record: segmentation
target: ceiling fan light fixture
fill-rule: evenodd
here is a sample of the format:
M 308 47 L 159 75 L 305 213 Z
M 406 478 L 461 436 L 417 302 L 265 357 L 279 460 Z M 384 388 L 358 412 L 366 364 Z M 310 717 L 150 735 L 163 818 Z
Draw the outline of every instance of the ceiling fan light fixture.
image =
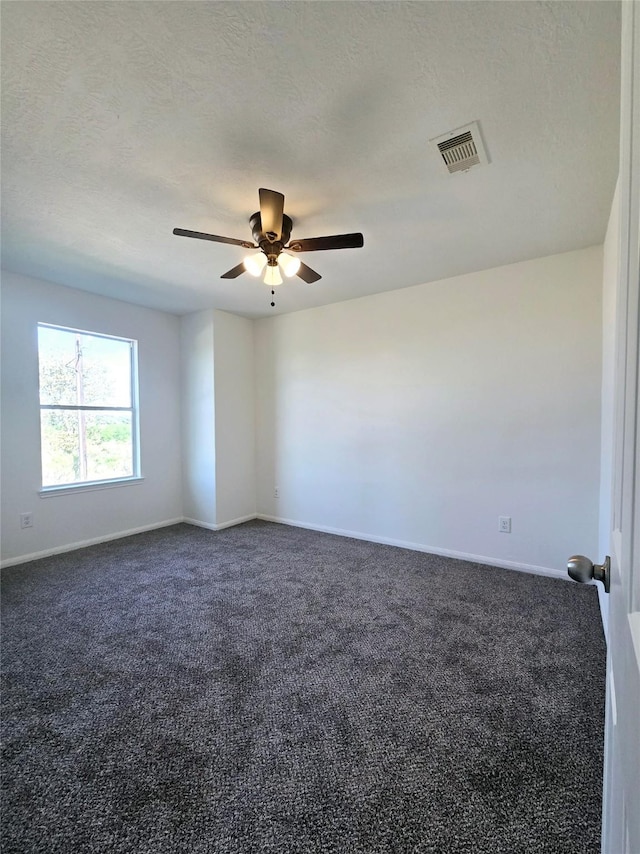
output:
M 268 266 L 265 272 L 264 281 L 268 286 L 274 286 L 282 284 L 283 280 L 280 274 L 277 264 L 273 266 Z
M 301 263 L 300 259 L 283 252 L 278 256 L 278 263 L 285 276 L 291 277 L 297 274 L 300 268 Z
M 245 270 L 255 277 L 259 277 L 267 263 L 267 257 L 261 252 L 248 256 L 243 259 L 243 263 Z
M 236 279 L 246 271 L 257 278 L 264 274 L 263 281 L 270 287 L 282 284 L 281 270 L 288 278 L 296 275 L 309 284 L 316 282 L 322 278 L 319 273 L 297 259 L 294 255 L 300 252 L 357 248 L 363 247 L 365 241 L 361 232 L 310 238 L 289 242 L 292 226 L 292 219 L 284 213 L 284 195 L 274 190 L 259 188 L 260 209 L 249 218 L 254 243 L 244 240 L 178 228 L 172 229 L 175 235 L 233 245 L 260 251 L 246 257 L 238 264 L 221 275 L 221 279 Z M 289 251 L 283 254 L 285 245 Z

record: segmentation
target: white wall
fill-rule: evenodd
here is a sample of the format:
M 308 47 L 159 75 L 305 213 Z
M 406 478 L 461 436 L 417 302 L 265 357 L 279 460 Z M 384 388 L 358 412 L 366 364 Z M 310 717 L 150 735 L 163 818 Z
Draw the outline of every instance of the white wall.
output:
M 184 514 L 188 520 L 214 529 L 256 515 L 255 484 L 255 440 L 253 326 L 250 320 L 217 310 L 209 310 L 182 317 L 182 400 L 184 448 L 183 472 Z
M 213 310 L 181 318 L 7 273 L 3 278 L 2 486 L 3 559 L 7 560 L 185 517 L 216 528 L 257 513 L 304 525 L 438 551 L 474 556 L 500 564 L 563 570 L 569 553 L 595 554 L 602 549 L 607 496 L 599 490 L 600 464 L 607 468 L 606 417 L 600 444 L 601 373 L 602 246 L 255 322 Z M 129 337 L 139 340 L 143 484 L 40 499 L 36 326 L 37 320 Z M 605 319 L 611 307 L 607 300 L 615 227 L 613 215 L 605 249 Z M 498 514 L 513 517 L 512 534 L 497 533 Z M 35 527 L 21 531 L 18 513 L 33 511 Z
M 251 320 L 221 311 L 214 311 L 215 424 L 216 470 L 215 480 L 217 500 L 216 519 L 218 526 L 255 516 L 256 510 L 255 407 L 253 324 Z
M 140 528 L 153 527 L 182 517 L 179 391 L 179 319 L 175 316 L 14 274 L 2 272 L 2 556 L 6 562 L 21 556 L 46 552 Z M 37 494 L 41 485 L 38 385 L 37 322 L 43 322 L 138 339 L 142 483 L 42 498 Z M 21 530 L 19 523 L 20 512 L 33 512 L 34 528 Z
M 267 517 L 430 549 L 489 558 L 493 562 L 555 569 L 565 574 L 567 556 L 577 552 L 591 554 L 597 549 L 600 433 L 602 247 L 594 247 L 256 322 L 256 379 L 259 512 Z M 498 534 L 498 515 L 512 516 L 512 534 Z
M 181 317 L 181 348 L 182 394 L 181 400 L 183 447 L 183 509 L 185 518 L 210 526 L 216 526 L 215 429 L 214 367 L 213 361 L 214 345 L 214 311 L 208 310 Z

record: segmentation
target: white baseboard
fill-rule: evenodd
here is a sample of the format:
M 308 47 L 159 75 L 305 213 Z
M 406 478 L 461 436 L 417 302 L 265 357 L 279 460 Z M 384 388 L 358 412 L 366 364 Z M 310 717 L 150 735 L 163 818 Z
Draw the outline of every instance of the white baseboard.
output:
M 314 530 L 335 535 L 403 548 L 476 563 L 570 581 L 566 572 L 558 569 L 533 565 L 491 557 L 472 554 L 429 546 L 424 544 L 398 540 L 352 531 L 307 523 L 279 517 L 262 514 L 258 514 L 257 518 L 267 521 Z
M 570 580 L 565 572 L 558 569 L 533 565 L 434 547 L 423 544 L 366 534 L 359 532 L 325 526 L 257 513 L 216 524 L 186 517 L 181 517 L 132 529 L 77 542 L 5 560 L 0 565 L 3 568 L 113 540 L 180 523 L 184 523 L 211 530 L 217 531 L 256 519 L 288 525 L 340 536 L 408 549 L 471 562 L 566 580 Z
M 230 527 L 258 518 L 257 513 L 248 515 L 224 522 L 215 524 L 202 521 L 186 517 L 180 521 L 182 521 L 187 524 L 215 531 L 221 530 Z
M 5 568 L 50 556 L 76 550 L 109 541 L 123 538 L 148 531 L 181 523 L 185 520 L 181 517 L 160 522 L 101 536 L 48 549 L 7 559 L 1 562 L 0 568 Z
M 184 523 L 216 531 L 243 523 L 257 518 L 256 514 L 249 515 L 217 524 L 210 524 L 203 521 L 184 517 L 179 517 L 152 524 L 76 542 L 3 560 L 0 564 L 0 569 L 63 553 L 122 538 L 152 530 L 170 526 L 175 524 Z
M 199 520 L 187 517 L 185 517 L 182 521 L 187 524 L 206 529 L 215 531 L 217 529 L 217 525 Z

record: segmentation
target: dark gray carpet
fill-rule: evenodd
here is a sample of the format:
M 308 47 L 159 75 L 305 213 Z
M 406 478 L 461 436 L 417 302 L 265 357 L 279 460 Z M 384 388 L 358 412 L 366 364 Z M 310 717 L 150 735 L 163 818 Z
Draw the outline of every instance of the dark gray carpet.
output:
M 374 854 L 598 852 L 599 848 L 605 651 L 594 588 L 266 523 L 254 522 L 215 533 L 182 524 L 3 571 L 3 853 L 107 852 L 252 854 L 274 852 Z

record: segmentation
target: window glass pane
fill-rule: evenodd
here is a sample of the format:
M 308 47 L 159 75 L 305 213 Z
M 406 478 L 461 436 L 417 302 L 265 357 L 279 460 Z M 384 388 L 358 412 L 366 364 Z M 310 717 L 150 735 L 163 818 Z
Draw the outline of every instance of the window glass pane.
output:
M 128 412 L 105 413 L 70 410 L 41 410 L 41 421 L 43 486 L 49 486 L 133 476 L 132 414 Z
M 84 405 L 131 407 L 131 344 L 127 341 L 81 335 L 84 385 Z
M 106 338 L 85 333 L 40 326 L 38 330 L 39 340 L 40 404 L 59 405 L 116 406 L 130 407 L 132 403 L 131 386 L 131 346 L 130 341 Z
M 52 410 L 41 410 L 41 447 L 43 486 L 51 486 L 76 482 L 79 478 L 80 466 L 78 416 L 77 411 Z
M 84 412 L 86 444 L 87 480 L 102 480 L 112 478 L 133 476 L 132 432 L 132 415 L 128 412 L 106 413 Z
M 76 403 L 75 340 L 75 333 L 43 327 L 38 327 L 40 398 L 40 404 L 64 404 L 68 405 Z

